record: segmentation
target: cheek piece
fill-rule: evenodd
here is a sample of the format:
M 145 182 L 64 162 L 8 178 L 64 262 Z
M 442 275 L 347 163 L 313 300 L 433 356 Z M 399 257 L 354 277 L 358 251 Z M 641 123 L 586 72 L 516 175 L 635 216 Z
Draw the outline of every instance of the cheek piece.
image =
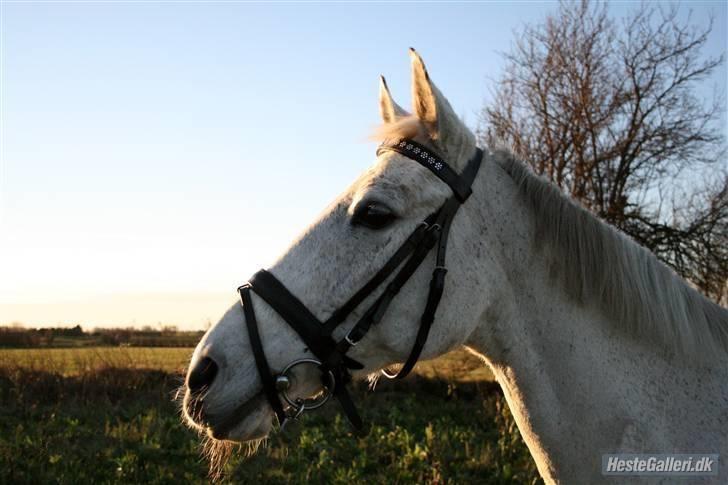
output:
M 390 303 L 435 246 L 437 246 L 436 264 L 433 271 L 427 300 L 411 352 L 398 372 L 381 371 L 389 378 L 400 379 L 408 375 L 416 363 L 426 342 L 444 288 L 446 269 L 446 252 L 450 226 L 459 208 L 470 197 L 472 184 L 480 168 L 483 152 L 478 148 L 461 174 L 457 173 L 435 152 L 410 139 L 402 139 L 392 143 L 385 142 L 377 149 L 377 155 L 384 151 L 394 151 L 424 166 L 450 187 L 453 193 L 440 208 L 419 224 L 379 271 L 325 321 L 320 320 L 270 272 L 261 269 L 245 284 L 238 288 L 254 358 L 263 386 L 263 391 L 282 428 L 288 421 L 301 415 L 303 411 L 321 407 L 331 396 L 335 396 L 353 427 L 359 430 L 363 424 L 346 386 L 351 380 L 351 370 L 363 369 L 363 365 L 347 356 L 347 352 L 361 340 L 372 326 L 380 322 Z M 267 361 L 259 332 L 250 292 L 255 293 L 276 311 L 297 333 L 316 359 L 294 360 L 278 373 L 272 371 Z M 322 390 L 316 398 L 293 398 L 286 393 L 292 379 L 288 372 L 297 365 L 315 365 L 320 369 Z M 342 339 L 336 341 L 331 334 L 366 298 L 381 286 L 398 268 L 399 270 L 376 299 Z M 240 419 L 236 411 L 216 431 L 224 434 L 234 427 Z

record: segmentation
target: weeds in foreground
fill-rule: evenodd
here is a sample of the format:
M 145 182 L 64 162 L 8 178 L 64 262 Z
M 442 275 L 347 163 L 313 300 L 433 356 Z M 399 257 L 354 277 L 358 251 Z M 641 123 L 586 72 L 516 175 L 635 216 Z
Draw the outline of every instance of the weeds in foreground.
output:
M 457 384 L 443 380 L 416 377 L 401 383 L 379 383 L 376 393 L 369 392 L 364 382 L 354 390 L 369 429 L 360 435 L 353 432 L 334 406 L 305 417 L 283 435 L 276 434 L 253 456 L 247 459 L 234 451 L 222 481 L 236 483 L 427 483 L 431 484 L 464 483 L 539 483 L 533 462 L 521 439 L 498 386 L 488 382 Z M 199 437 L 182 425 L 172 396 L 181 379 L 169 372 L 118 367 L 99 367 L 74 375 L 25 367 L 0 367 L 0 483 L 208 483 L 208 465 L 201 456 Z

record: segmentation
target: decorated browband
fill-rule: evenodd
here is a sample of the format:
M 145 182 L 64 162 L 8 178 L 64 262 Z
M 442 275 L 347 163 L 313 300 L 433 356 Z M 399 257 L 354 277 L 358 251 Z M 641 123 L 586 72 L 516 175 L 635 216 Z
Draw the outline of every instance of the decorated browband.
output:
M 385 142 L 381 144 L 377 150 L 377 156 L 383 151 L 393 151 L 417 162 L 428 169 L 444 182 L 449 185 L 460 202 L 465 202 L 472 192 L 469 184 L 438 155 L 421 144 L 410 139 L 401 139 L 394 142 Z

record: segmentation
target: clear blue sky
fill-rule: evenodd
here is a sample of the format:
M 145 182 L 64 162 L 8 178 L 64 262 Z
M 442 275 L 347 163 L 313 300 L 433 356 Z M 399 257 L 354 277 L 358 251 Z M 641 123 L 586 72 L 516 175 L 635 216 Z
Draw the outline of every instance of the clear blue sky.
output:
M 488 93 L 489 77 L 498 77 L 502 63 L 499 52 L 509 50 L 514 30 L 524 22 L 535 22 L 557 6 L 553 3 L 407 4 L 403 3 L 337 4 L 58 2 L 3 2 L 1 6 L 2 56 L 2 138 L 0 176 L 0 324 L 18 320 L 35 325 L 82 323 L 86 325 L 168 323 L 195 326 L 208 319 L 215 320 L 234 299 L 234 288 L 258 268 L 270 262 L 319 211 L 374 160 L 374 146 L 365 139 L 377 121 L 378 74 L 385 74 L 396 99 L 409 107 L 409 45 L 421 52 L 436 83 L 472 127 Z M 711 9 L 717 17 L 707 54 L 726 51 L 726 3 L 691 3 L 695 23 L 702 24 Z M 617 16 L 630 8 L 629 3 L 615 3 L 611 8 Z M 713 79 L 725 89 L 726 69 Z

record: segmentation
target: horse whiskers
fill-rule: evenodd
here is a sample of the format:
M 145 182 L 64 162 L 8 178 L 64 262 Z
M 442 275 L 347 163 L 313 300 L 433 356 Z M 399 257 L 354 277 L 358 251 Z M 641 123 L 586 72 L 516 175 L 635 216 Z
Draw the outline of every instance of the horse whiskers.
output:
M 208 435 L 205 427 L 199 424 L 205 418 L 202 406 L 193 404 L 185 407 L 185 397 L 187 393 L 187 387 L 182 381 L 179 386 L 171 391 L 172 401 L 176 403 L 179 414 L 185 423 L 199 435 L 201 442 L 201 455 L 209 462 L 209 477 L 212 482 L 219 482 L 224 476 L 224 470 L 226 465 L 235 451 L 243 449 L 243 457 L 248 458 L 257 453 L 261 445 L 266 446 L 268 441 L 267 437 L 254 440 L 242 444 L 224 440 L 215 439 Z M 209 394 L 207 389 L 190 396 L 194 401 L 200 402 Z
M 268 441 L 267 437 L 254 440 L 244 443 L 236 443 L 229 441 L 221 440 L 217 440 L 206 435 L 202 435 L 202 453 L 209 463 L 209 477 L 213 482 L 218 481 L 224 477 L 224 470 L 234 451 L 244 449 L 242 454 L 246 459 L 252 456 L 257 452 L 261 445 L 267 446 Z
M 176 403 L 180 408 L 183 404 L 184 397 L 186 389 L 186 384 L 185 386 L 184 378 L 179 378 L 180 384 L 171 391 L 172 395 L 172 401 Z
M 244 455 L 247 459 L 257 453 L 262 444 L 262 446 L 267 448 L 268 441 L 268 437 L 265 437 L 250 441 L 249 441 L 244 444 L 246 449 L 245 450 Z
M 377 371 L 377 372 L 370 373 L 366 378 L 370 390 L 373 391 L 375 388 L 381 376 L 381 372 Z
M 201 402 L 204 400 L 208 393 L 207 389 L 189 395 L 190 401 L 186 406 L 187 388 L 183 382 L 179 387 L 172 391 L 172 399 L 177 405 L 180 416 L 187 426 L 199 432 L 204 432 L 205 427 L 199 423 L 204 422 L 204 411 Z
M 225 465 L 226 465 L 233 453 L 234 446 L 233 442 L 217 440 L 202 433 L 202 447 L 201 454 L 208 460 L 209 466 L 209 471 L 208 475 L 213 482 L 219 481 L 223 477 Z

